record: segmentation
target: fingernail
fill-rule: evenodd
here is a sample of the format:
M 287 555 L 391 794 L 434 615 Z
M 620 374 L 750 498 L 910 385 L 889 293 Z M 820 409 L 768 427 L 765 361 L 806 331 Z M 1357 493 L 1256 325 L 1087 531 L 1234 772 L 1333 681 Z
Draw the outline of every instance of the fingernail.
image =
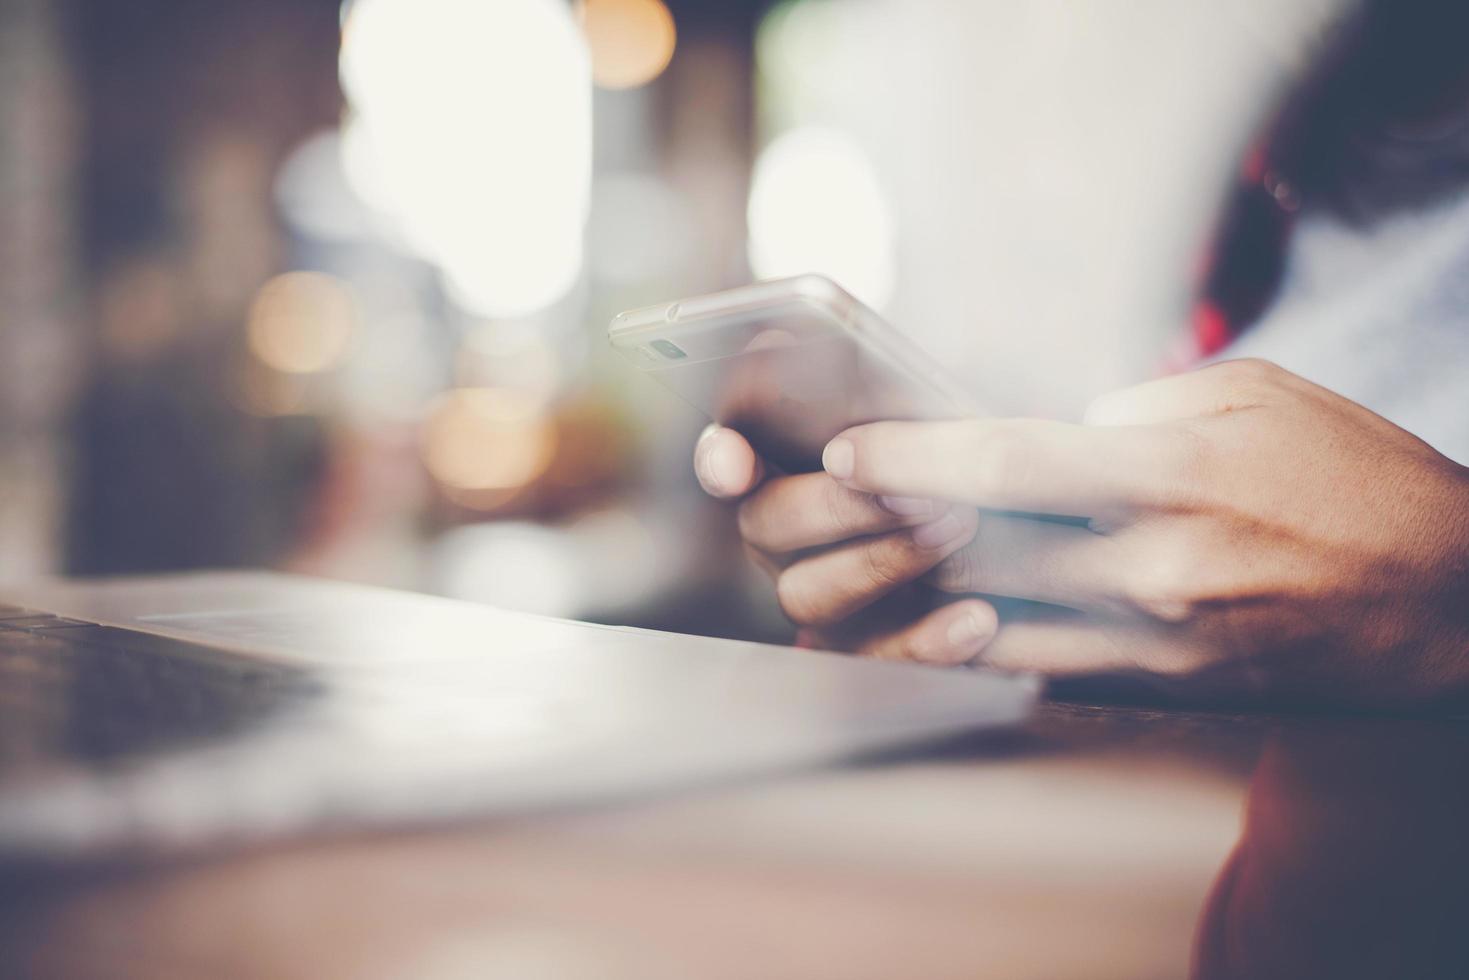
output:
M 705 439 L 698 443 L 698 460 L 696 464 L 697 471 L 706 490 L 715 495 L 722 495 L 726 493 L 727 483 L 719 472 L 715 462 L 716 456 L 713 445 Z
M 964 525 L 953 512 L 949 512 L 939 519 L 915 528 L 911 533 L 913 542 L 920 548 L 931 550 L 939 549 L 957 540 L 965 531 Z
M 877 501 L 883 509 L 896 516 L 907 518 L 921 516 L 934 513 L 938 507 L 933 500 L 906 497 L 880 496 Z
M 710 452 L 707 468 L 718 492 L 723 493 L 729 493 L 740 484 L 742 476 L 737 470 L 737 466 L 727 453 Z
M 834 439 L 825 448 L 822 459 L 824 469 L 833 477 L 838 480 L 845 480 L 850 478 L 854 469 L 855 453 L 853 445 L 845 439 Z
M 991 639 L 991 627 L 989 622 L 975 613 L 971 612 L 964 615 L 951 624 L 946 633 L 946 639 L 949 645 L 957 651 L 972 654 L 977 653 L 981 647 Z

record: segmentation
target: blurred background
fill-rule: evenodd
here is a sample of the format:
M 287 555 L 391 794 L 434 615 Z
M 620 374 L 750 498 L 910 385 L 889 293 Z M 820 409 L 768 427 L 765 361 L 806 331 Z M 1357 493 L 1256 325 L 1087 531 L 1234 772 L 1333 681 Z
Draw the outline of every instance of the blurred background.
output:
M 608 353 L 605 326 L 617 311 L 773 276 L 820 270 L 839 280 L 964 376 L 996 411 L 1071 416 L 1095 393 L 1151 375 L 1188 308 L 1190 276 L 1237 158 L 1326 3 L 1026 3 L 950 0 L 179 0 L 0 0 L 0 573 L 5 577 L 262 566 L 410 588 L 549 614 L 688 631 L 782 639 L 786 629 L 764 586 L 742 561 L 727 511 L 698 494 L 688 463 L 701 418 Z

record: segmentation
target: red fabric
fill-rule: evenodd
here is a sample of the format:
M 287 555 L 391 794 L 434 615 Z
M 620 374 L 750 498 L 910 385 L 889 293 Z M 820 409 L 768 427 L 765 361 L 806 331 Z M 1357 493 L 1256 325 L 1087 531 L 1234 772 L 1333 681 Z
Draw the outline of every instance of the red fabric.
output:
M 1235 335 L 1228 318 L 1218 306 L 1206 299 L 1199 302 L 1193 311 L 1193 333 L 1198 358 L 1207 358 L 1217 354 L 1231 343 Z
M 1199 362 L 1220 354 L 1266 310 L 1278 286 L 1297 203 L 1276 193 L 1282 185 L 1279 176 L 1273 173 L 1269 141 L 1264 139 L 1251 148 L 1240 163 L 1238 182 L 1228 207 L 1223 212 L 1213 241 L 1200 253 L 1196 299 L 1189 330 L 1168 353 L 1162 367 L 1167 374 L 1196 368 Z

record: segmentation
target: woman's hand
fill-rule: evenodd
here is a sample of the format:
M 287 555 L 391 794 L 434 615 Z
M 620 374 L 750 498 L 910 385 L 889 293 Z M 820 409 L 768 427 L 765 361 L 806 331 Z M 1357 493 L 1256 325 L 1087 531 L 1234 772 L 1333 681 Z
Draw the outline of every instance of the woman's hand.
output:
M 972 539 L 977 523 L 976 510 L 919 499 L 876 496 L 846 488 L 822 472 L 765 480 L 763 465 L 746 441 L 735 431 L 712 425 L 702 436 L 695 451 L 695 470 L 705 490 L 719 499 L 744 498 L 739 507 L 739 527 L 751 556 L 775 579 L 777 595 L 785 612 L 802 629 L 802 642 L 831 649 L 845 649 L 872 656 L 949 664 L 970 661 L 993 635 L 998 623 L 992 606 L 978 599 L 949 600 L 913 583 Z
M 826 472 L 851 492 L 943 500 L 982 509 L 977 536 L 938 568 L 933 580 L 950 592 L 1014 596 L 1049 604 L 1040 612 L 1003 625 L 981 658 L 994 667 L 1062 674 L 1137 669 L 1170 677 L 1210 672 L 1227 686 L 1370 704 L 1412 703 L 1469 689 L 1469 472 L 1362 407 L 1263 361 L 1237 361 L 1119 391 L 1094 402 L 1083 425 L 1027 420 L 974 420 L 934 423 L 878 423 L 849 430 L 827 445 Z M 1079 523 L 1044 522 L 1012 515 L 1016 512 L 1079 518 Z M 839 592 L 840 574 L 807 587 Z

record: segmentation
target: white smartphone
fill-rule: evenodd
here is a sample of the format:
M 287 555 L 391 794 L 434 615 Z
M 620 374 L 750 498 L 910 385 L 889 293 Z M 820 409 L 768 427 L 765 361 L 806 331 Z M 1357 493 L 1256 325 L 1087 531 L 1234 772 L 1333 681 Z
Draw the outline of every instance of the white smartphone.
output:
M 936 362 L 836 284 L 822 276 L 810 275 L 764 282 L 715 294 L 620 313 L 609 327 L 609 339 L 617 352 L 713 420 L 741 432 L 768 463 L 787 473 L 816 471 L 826 442 L 849 426 L 884 420 L 934 420 L 982 415 L 979 405 Z

